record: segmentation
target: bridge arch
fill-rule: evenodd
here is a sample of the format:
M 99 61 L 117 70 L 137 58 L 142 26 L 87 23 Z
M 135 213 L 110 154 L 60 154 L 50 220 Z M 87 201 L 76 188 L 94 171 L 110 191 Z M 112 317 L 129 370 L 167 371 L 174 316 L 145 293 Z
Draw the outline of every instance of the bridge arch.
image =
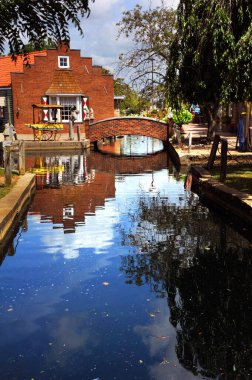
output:
M 160 121 L 152 118 L 140 117 L 116 117 L 97 121 L 86 126 L 86 138 L 93 142 L 98 141 L 102 139 L 114 136 L 135 135 L 139 135 L 156 138 L 162 141 L 166 142 L 168 138 L 168 127 L 166 122 Z

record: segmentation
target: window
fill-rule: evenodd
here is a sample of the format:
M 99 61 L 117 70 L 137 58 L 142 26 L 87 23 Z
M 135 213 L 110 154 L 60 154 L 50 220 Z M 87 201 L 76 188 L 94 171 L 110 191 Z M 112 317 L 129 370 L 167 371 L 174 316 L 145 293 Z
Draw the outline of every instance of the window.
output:
M 69 121 L 70 113 L 70 109 L 72 106 L 76 106 L 76 97 L 60 97 L 59 99 L 59 103 L 65 107 L 62 110 L 62 122 L 65 122 Z M 77 106 L 76 108 L 78 109 Z
M 61 68 L 69 68 L 70 66 L 69 57 L 67 56 L 58 56 L 58 67 Z
M 64 124 L 64 122 L 69 122 L 70 113 L 70 109 L 72 106 L 76 106 L 76 110 L 79 111 L 81 110 L 81 97 L 79 96 L 55 96 L 49 98 L 49 104 L 59 104 L 63 106 L 63 108 L 61 111 L 61 120 Z M 81 112 L 77 113 L 77 122 L 81 122 L 82 120 L 82 114 Z M 55 116 L 51 111 L 50 116 L 50 121 L 54 121 Z M 56 116 L 57 118 L 58 123 L 59 121 L 59 109 Z

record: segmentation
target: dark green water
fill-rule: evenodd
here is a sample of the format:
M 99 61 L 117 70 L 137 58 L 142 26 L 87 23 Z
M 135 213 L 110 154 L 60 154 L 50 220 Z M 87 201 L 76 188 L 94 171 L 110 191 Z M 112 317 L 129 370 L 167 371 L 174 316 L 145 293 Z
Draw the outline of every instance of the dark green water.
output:
M 119 158 L 92 152 L 86 155 L 27 157 L 27 166 L 37 168 L 37 190 L 29 211 L 11 245 L 5 252 L 0 269 L 0 352 L 1 380 L 58 379 L 108 380 L 227 379 L 251 379 L 251 316 L 251 270 L 252 250 L 251 243 L 237 231 L 237 226 L 212 213 L 200 203 L 196 195 L 184 190 L 184 182 L 174 172 L 165 153 L 157 153 L 146 161 L 140 158 Z

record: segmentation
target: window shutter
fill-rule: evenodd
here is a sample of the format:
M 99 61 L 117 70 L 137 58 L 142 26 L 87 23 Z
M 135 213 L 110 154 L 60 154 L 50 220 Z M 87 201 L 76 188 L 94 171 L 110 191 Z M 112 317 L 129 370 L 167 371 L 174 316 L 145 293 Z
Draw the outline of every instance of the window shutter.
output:
M 83 121 L 89 118 L 89 101 L 88 97 L 82 97 L 82 119 Z
M 48 121 L 49 119 L 49 110 L 45 108 L 46 109 L 42 109 L 42 121 Z M 44 105 L 48 105 L 49 103 L 49 97 L 47 96 L 43 96 L 41 99 L 41 104 Z

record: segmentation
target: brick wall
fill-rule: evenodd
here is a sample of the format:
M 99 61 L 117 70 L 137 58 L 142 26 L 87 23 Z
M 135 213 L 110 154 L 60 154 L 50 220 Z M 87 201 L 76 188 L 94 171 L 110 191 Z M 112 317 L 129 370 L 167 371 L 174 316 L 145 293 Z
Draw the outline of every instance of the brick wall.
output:
M 86 137 L 92 142 L 101 140 L 102 138 L 114 136 L 127 135 L 139 135 L 151 137 L 159 139 L 163 141 L 167 141 L 167 124 L 153 119 L 143 118 L 142 117 L 130 118 L 124 117 L 126 118 L 115 118 L 96 122 L 87 126 L 86 127 Z
M 93 108 L 95 120 L 99 120 L 114 116 L 114 100 L 113 79 L 113 75 L 102 75 L 102 68 L 97 66 L 92 66 L 92 58 L 80 57 L 80 50 L 67 50 L 64 46 L 60 48 L 47 50 L 47 56 L 36 56 L 34 65 L 24 66 L 24 73 L 11 73 L 12 82 L 13 102 L 14 123 L 18 133 L 31 133 L 30 129 L 24 126 L 25 123 L 29 123 L 33 121 L 32 108 L 32 104 L 41 103 L 41 99 L 52 83 L 54 71 L 58 69 L 58 55 L 69 56 L 70 62 L 70 67 L 76 80 L 82 89 L 85 95 L 89 97 L 89 105 Z M 69 127 L 67 122 L 63 131 L 67 133 Z

